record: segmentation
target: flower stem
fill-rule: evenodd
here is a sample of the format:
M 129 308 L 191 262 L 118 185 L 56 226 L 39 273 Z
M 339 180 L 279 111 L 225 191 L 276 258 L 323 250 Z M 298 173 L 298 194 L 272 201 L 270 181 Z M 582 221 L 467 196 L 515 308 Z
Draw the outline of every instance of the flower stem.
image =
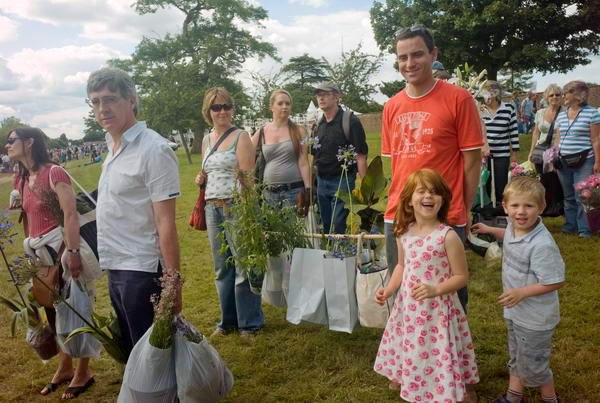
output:
M 3 248 L 0 247 L 0 249 L 4 261 L 11 278 L 12 282 L 15 287 L 24 306 L 27 306 L 27 302 L 26 304 L 24 297 L 21 292 L 20 288 L 18 286 L 15 278 L 11 270 L 10 269 L 10 264 L 9 264 Z
M 329 234 L 333 234 L 334 220 L 338 199 L 337 194 L 340 191 L 343 178 L 344 178 L 344 174 L 346 171 L 346 166 L 342 164 L 342 173 L 340 176 L 340 181 L 339 181 L 335 197 L 335 200 L 331 216 L 330 228 L 329 229 Z M 327 245 L 327 250 L 329 250 L 329 239 Z

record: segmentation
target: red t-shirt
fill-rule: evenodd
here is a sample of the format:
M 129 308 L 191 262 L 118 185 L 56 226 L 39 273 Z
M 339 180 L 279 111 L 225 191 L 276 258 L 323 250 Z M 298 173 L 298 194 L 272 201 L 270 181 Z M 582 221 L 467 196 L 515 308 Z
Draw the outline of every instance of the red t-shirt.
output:
M 381 152 L 383 156 L 391 157 L 392 181 L 388 194 L 388 203 L 384 217 L 387 222 L 393 221 L 401 192 L 410 174 L 422 168 L 434 169 L 445 179 L 452 191 L 452 199 L 448 218 L 450 225 L 465 225 L 467 220 L 467 210 L 464 205 L 464 160 L 461 152 L 481 148 L 483 144 L 480 118 L 474 100 L 468 91 L 438 79 L 433 89 L 427 94 L 419 98 L 410 98 L 404 89 L 385 104 L 382 119 L 382 133 Z
M 51 175 L 52 181 L 55 186 L 60 182 L 71 184 L 70 178 L 61 166 L 51 169 L 54 164 L 48 164 L 38 172 L 35 183 L 32 191 L 29 187 L 29 181 L 26 177 L 22 192 L 22 207 L 27 215 L 28 233 L 29 237 L 36 237 L 45 234 L 58 226 L 58 223 L 49 209 L 44 206 L 43 199 L 43 191 L 46 190 L 52 191 L 49 180 Z M 21 192 L 20 179 L 15 180 L 15 188 Z

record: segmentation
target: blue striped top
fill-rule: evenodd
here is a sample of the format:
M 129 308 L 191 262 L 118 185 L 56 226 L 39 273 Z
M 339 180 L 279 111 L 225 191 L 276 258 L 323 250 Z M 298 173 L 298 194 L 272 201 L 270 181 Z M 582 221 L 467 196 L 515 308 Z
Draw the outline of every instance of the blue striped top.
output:
M 594 155 L 591 140 L 591 125 L 600 124 L 600 113 L 594 108 L 586 104 L 582 109 L 575 121 L 568 119 L 567 110 L 560 113 L 557 118 L 556 125 L 560 131 L 560 153 L 563 155 L 573 154 L 588 149 L 592 149 L 587 158 L 590 158 Z

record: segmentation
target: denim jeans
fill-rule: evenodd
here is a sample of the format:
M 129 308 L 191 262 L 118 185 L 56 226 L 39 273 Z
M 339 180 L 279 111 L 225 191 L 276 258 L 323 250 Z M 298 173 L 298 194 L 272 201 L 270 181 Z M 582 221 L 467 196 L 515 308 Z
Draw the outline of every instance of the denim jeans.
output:
M 591 236 L 591 231 L 587 220 L 587 216 L 585 211 L 579 194 L 575 189 L 575 185 L 579 182 L 585 179 L 593 173 L 593 168 L 595 161 L 595 156 L 587 159 L 581 167 L 577 168 L 571 168 L 564 166 L 558 170 L 558 174 L 562 187 L 564 195 L 564 203 L 565 223 L 561 229 L 565 232 L 571 232 L 578 233 L 583 236 Z
M 271 208 L 292 207 L 296 207 L 296 195 L 304 191 L 304 188 L 299 187 L 294 189 L 289 190 L 280 192 L 273 192 L 267 189 L 263 190 L 263 198 Z
M 398 262 L 398 248 L 395 234 L 394 233 L 392 223 L 384 222 L 384 231 L 386 250 L 386 258 L 389 271 L 393 272 Z M 459 299 L 465 313 L 467 313 L 468 297 L 468 290 L 466 285 L 457 291 Z M 453 226 L 453 228 L 464 244 L 466 239 L 465 227 L 459 227 Z
M 331 176 L 329 177 L 317 176 L 317 199 L 323 226 L 324 233 L 330 233 L 331 225 L 333 219 L 333 233 L 340 234 L 344 234 L 346 230 L 346 221 L 349 213 L 348 209 L 344 208 L 344 201 L 335 197 L 339 186 L 339 190 L 347 192 L 353 190 L 355 186 L 356 173 L 352 173 L 343 178 L 340 183 L 341 176 Z
M 216 277 L 215 281 L 221 308 L 221 319 L 216 328 L 226 331 L 238 329 L 242 332 L 253 332 L 263 327 L 263 314 L 261 306 L 261 297 L 251 292 L 249 282 L 241 267 L 227 259 L 235 253 L 235 238 L 233 233 L 225 229 L 223 225 L 224 221 L 233 222 L 234 219 L 229 212 L 230 203 L 224 207 L 216 207 L 208 201 L 205 208 L 208 235 L 211 247 L 211 251 L 215 267 Z M 226 254 L 220 254 L 222 242 L 219 235 L 225 231 L 225 238 L 228 248 Z

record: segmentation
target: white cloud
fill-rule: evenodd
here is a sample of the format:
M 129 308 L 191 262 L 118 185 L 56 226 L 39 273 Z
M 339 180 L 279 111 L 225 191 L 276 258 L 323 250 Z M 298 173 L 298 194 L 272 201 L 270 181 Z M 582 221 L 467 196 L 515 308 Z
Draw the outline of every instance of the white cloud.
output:
M 5 16 L 0 15 L 0 42 L 4 42 L 11 41 L 15 40 L 17 38 L 18 28 L 19 24 L 15 21 Z
M 160 9 L 155 14 L 139 15 L 131 5 L 133 0 L 98 0 L 90 2 L 89 0 L 0 0 L 0 8 L 4 13 L 11 14 L 23 19 L 40 22 L 58 27 L 68 25 L 78 26 L 82 27 L 82 37 L 90 39 L 108 39 L 125 40 L 131 42 L 139 42 L 143 36 L 162 36 L 167 33 L 180 29 L 183 19 L 183 13 L 173 8 L 164 10 Z
M 581 80 L 585 82 L 600 83 L 600 77 L 598 73 L 600 70 L 600 56 L 591 56 L 591 63 L 587 65 L 578 67 L 574 70 L 565 74 L 557 73 L 553 73 L 545 75 L 537 74 L 533 75 L 533 80 L 536 84 L 536 91 L 543 92 L 548 85 L 553 83 L 558 85 L 563 86 L 570 81 L 575 80 Z
M 298 4 L 307 6 L 315 8 L 321 8 L 326 7 L 330 4 L 328 0 L 289 0 L 287 1 L 291 4 Z
M 15 109 L 12 108 L 12 107 L 4 105 L 0 105 L 0 117 L 6 117 L 15 115 L 16 113 Z
M 53 138 L 59 137 L 62 133 L 66 134 L 68 138 L 73 139 L 83 138 L 83 117 L 87 115 L 90 108 L 84 105 L 82 106 L 69 108 L 55 111 L 44 114 L 37 115 L 32 119 L 29 122 L 32 126 L 41 128 L 47 135 Z

